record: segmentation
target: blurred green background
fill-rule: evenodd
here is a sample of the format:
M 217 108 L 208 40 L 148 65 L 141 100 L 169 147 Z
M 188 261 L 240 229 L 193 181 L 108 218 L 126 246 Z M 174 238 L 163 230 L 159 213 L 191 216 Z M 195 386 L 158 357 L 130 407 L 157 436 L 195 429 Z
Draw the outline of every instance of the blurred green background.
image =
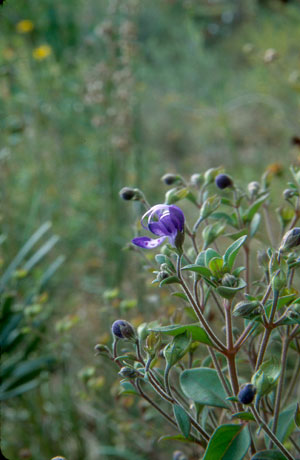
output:
M 186 0 L 78 0 L 54 2 L 49 0 L 7 0 L 0 9 L 0 85 L 1 263 L 3 275 L 0 283 L 3 327 L 0 336 L 3 362 L 2 411 L 2 449 L 9 459 L 48 459 L 59 454 L 70 460 L 171 458 L 172 447 L 156 443 L 162 432 L 160 418 L 150 411 L 143 417 L 145 407 L 131 396 L 119 396 L 118 377 L 111 363 L 94 357 L 93 348 L 97 342 L 110 343 L 110 323 L 118 317 L 125 317 L 136 324 L 159 317 L 160 303 L 168 302 L 140 274 L 142 266 L 133 253 L 124 248 L 132 235 L 135 221 L 143 212 L 138 204 L 129 204 L 119 199 L 118 192 L 124 185 L 142 188 L 152 204 L 163 201 L 166 190 L 159 178 L 166 172 L 179 172 L 187 177 L 206 168 L 222 165 L 243 184 L 256 179 L 270 165 L 285 173 L 291 163 L 299 163 L 299 147 L 290 141 L 300 134 L 300 7 L 298 1 Z M 44 226 L 34 242 L 30 239 L 47 222 Z M 29 240 L 28 250 L 18 251 Z M 18 253 L 19 259 L 9 266 Z

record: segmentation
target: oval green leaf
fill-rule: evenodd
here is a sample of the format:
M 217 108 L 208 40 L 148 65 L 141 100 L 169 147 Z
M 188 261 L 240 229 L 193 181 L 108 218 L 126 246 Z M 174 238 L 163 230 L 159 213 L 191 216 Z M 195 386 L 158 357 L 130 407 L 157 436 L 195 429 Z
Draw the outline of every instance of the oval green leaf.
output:
M 220 381 L 217 373 L 214 369 L 206 368 L 197 368 L 193 369 L 190 369 L 183 371 L 180 377 L 180 382 L 183 393 L 189 398 L 198 403 L 205 405 L 224 408 L 228 409 L 230 407 L 226 399 L 226 394 Z
M 250 443 L 250 436 L 248 431 L 244 425 L 239 425 L 225 424 L 216 429 L 211 438 L 207 447 L 203 460 L 242 460 L 245 456 L 248 450 Z

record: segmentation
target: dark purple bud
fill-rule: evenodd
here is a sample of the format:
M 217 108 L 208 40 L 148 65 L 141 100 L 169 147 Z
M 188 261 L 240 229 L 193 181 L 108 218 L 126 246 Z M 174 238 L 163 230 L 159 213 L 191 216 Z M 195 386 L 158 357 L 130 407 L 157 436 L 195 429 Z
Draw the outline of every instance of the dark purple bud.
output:
M 136 338 L 136 334 L 134 329 L 132 325 L 128 322 L 124 320 L 116 320 L 112 325 L 111 329 L 114 336 L 120 339 L 126 339 L 131 340 Z
M 183 184 L 183 180 L 181 176 L 179 175 L 168 173 L 163 176 L 162 176 L 161 180 L 167 185 L 179 185 Z
M 246 404 L 250 404 L 253 402 L 256 392 L 256 388 L 253 384 L 249 383 L 242 387 L 238 395 L 238 400 L 243 404 L 248 405 Z
M 127 201 L 133 200 L 137 200 L 140 198 L 137 198 L 137 193 L 136 189 L 135 189 L 128 187 L 124 187 L 120 190 L 119 194 L 121 198 Z
M 283 251 L 288 250 L 299 245 L 300 243 L 300 228 L 298 227 L 294 227 L 294 228 L 285 233 L 285 235 L 284 235 L 280 246 L 279 251 Z
M 228 175 L 224 174 L 220 174 L 216 176 L 215 181 L 215 183 L 219 189 L 224 189 L 233 185 L 233 181 L 232 180 Z

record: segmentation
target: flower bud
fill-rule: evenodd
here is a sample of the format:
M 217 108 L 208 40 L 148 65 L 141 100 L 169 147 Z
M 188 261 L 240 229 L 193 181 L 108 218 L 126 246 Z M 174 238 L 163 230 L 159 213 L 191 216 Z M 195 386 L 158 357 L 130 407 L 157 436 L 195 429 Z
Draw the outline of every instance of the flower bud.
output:
M 296 195 L 298 195 L 298 192 L 296 190 L 290 189 L 285 189 L 283 192 L 283 196 L 285 200 L 288 200 L 292 198 Z
M 196 173 L 190 177 L 190 182 L 192 186 L 198 187 L 202 185 L 204 179 L 202 174 Z
M 211 183 L 215 180 L 215 178 L 222 170 L 222 168 L 209 168 L 204 174 L 204 178 L 206 186 L 207 185 Z
M 216 176 L 215 181 L 216 186 L 220 189 L 224 189 L 233 186 L 233 182 L 231 178 L 228 175 L 224 174 L 220 174 Z
M 246 385 L 242 387 L 238 395 L 238 400 L 243 404 L 247 405 L 252 403 L 254 399 L 256 392 L 256 388 L 253 384 L 249 383 L 246 384 Z
M 248 191 L 251 197 L 255 197 L 258 193 L 260 189 L 260 185 L 259 182 L 255 181 L 253 181 L 248 184 Z
M 109 353 L 109 350 L 107 346 L 102 344 L 98 344 L 94 347 L 95 355 L 97 356 L 102 353 Z
M 182 177 L 179 175 L 168 173 L 164 175 L 163 175 L 161 179 L 166 185 L 181 185 L 184 183 Z
M 129 367 L 125 366 L 127 367 L 122 367 L 120 371 L 118 373 L 122 378 L 129 379 L 134 379 L 141 376 L 141 374 L 136 370 L 130 367 Z
M 166 271 L 160 271 L 158 274 L 157 278 L 159 281 L 163 281 L 163 280 L 168 278 L 171 275 Z
M 142 197 L 142 195 L 139 189 L 136 189 L 128 187 L 124 187 L 120 190 L 119 194 L 122 199 L 128 201 L 139 201 Z
M 284 234 L 279 250 L 281 252 L 288 250 L 299 245 L 300 243 L 300 227 L 295 227 Z
M 66 460 L 66 458 L 61 456 L 57 456 L 55 457 L 54 457 L 50 460 Z
M 236 304 L 233 310 L 233 316 L 237 317 L 241 317 L 247 319 L 252 319 L 259 315 L 261 312 L 261 306 L 259 302 L 257 301 L 251 301 L 245 300 L 247 301 L 242 301 Z
M 234 276 L 228 273 L 224 275 L 222 279 L 222 285 L 228 287 L 236 287 L 238 282 L 238 279 Z
M 116 320 L 112 325 L 111 329 L 114 336 L 120 339 L 136 340 L 136 335 L 135 330 L 132 325 L 128 322 L 124 320 Z

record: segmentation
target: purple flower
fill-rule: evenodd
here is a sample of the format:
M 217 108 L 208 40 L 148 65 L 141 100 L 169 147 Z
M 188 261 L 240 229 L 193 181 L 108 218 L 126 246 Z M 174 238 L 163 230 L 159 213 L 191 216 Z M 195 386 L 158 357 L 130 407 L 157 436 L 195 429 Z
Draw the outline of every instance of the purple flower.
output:
M 144 229 L 148 230 L 160 238 L 153 239 L 148 237 L 138 237 L 133 239 L 132 243 L 142 248 L 151 249 L 155 248 L 161 244 L 168 238 L 172 246 L 179 248 L 181 247 L 183 241 L 184 231 L 184 223 L 185 219 L 182 211 L 179 207 L 172 205 L 158 204 L 145 213 L 141 220 L 141 223 Z M 148 218 L 147 225 L 143 224 L 146 218 Z

